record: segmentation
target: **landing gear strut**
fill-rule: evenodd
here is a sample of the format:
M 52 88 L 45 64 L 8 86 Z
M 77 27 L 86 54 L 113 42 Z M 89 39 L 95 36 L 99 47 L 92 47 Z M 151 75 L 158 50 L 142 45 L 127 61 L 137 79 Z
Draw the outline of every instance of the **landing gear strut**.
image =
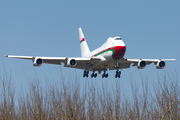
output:
M 103 77 L 107 78 L 108 76 L 108 72 L 107 74 L 105 69 L 103 75 L 102 73 L 102 78 L 105 78 Z
M 94 78 L 92 77 L 96 78 L 97 77 L 97 73 L 94 73 L 94 70 L 92 74 L 91 73 L 91 78 Z
M 83 78 L 84 77 L 88 77 L 89 71 L 88 70 L 84 70 Z

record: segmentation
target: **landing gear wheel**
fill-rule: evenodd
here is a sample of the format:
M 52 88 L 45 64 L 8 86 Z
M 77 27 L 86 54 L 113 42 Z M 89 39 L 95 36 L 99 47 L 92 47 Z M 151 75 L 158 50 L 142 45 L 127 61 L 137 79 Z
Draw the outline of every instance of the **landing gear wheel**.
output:
M 105 77 L 107 78 L 108 76 L 108 72 Z
M 95 79 L 97 77 L 97 73 L 95 73 L 94 75 Z
M 103 72 L 102 77 L 103 79 L 105 77 Z
M 121 71 L 119 71 L 119 75 L 121 75 Z
M 95 75 L 91 74 L 91 78 L 93 78 L 93 76 Z

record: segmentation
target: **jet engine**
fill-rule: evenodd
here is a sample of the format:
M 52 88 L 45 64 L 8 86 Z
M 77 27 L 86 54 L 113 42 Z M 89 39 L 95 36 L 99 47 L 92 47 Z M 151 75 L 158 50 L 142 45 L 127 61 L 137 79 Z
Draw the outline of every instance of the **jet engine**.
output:
M 164 61 L 159 61 L 157 64 L 156 68 L 159 69 L 163 69 L 165 66 L 166 65 Z
M 69 58 L 68 57 L 66 66 L 73 67 L 77 65 L 77 61 L 74 59 Z
M 142 69 L 146 67 L 146 62 L 142 60 L 143 61 L 139 61 L 137 68 L 140 69 Z
M 33 65 L 34 66 L 41 66 L 43 62 L 44 61 L 40 58 L 35 58 L 33 62 L 34 62 Z

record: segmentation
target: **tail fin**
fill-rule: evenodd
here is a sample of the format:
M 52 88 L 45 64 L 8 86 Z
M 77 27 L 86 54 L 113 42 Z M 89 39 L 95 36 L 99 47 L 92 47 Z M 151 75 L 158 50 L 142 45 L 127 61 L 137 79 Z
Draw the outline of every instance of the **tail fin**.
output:
M 89 53 L 90 53 L 90 51 L 84 36 L 82 31 L 80 27 L 79 29 L 79 34 L 80 44 L 81 52 L 81 56 L 84 57 Z

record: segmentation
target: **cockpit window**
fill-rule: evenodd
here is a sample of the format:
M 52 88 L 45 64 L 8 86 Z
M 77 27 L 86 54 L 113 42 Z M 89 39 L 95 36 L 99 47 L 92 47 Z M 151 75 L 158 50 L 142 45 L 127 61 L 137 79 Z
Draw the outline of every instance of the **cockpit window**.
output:
M 121 38 L 115 38 L 115 40 L 121 40 Z

